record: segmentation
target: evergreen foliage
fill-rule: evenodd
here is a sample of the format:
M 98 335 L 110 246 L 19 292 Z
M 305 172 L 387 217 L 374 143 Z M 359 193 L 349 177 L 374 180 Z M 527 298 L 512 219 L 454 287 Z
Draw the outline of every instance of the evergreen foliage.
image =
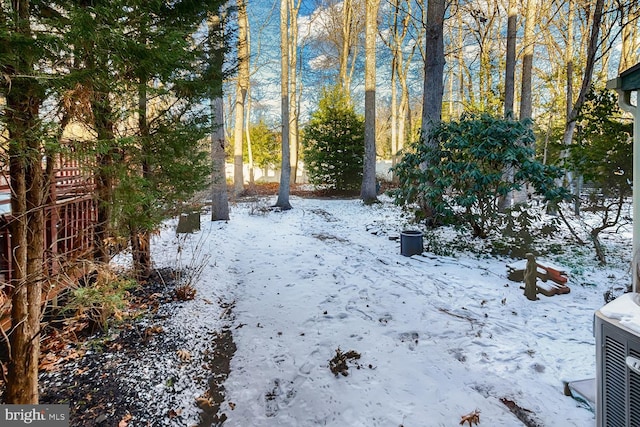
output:
M 617 101 L 617 96 L 613 91 L 597 90 L 592 87 L 578 115 L 576 138 L 570 148 L 566 166 L 582 177 L 587 185 L 586 197 L 581 197 L 583 209 L 598 213 L 601 223 L 590 224 L 590 238 L 596 252 L 596 256 L 602 264 L 606 264 L 606 253 L 599 240 L 599 235 L 603 230 L 618 225 L 623 218 L 623 208 L 627 198 L 632 195 L 633 163 L 632 123 L 623 121 Z
M 418 205 L 416 213 L 418 218 L 424 217 L 424 210 L 429 207 L 434 210 L 436 223 L 462 222 L 470 225 L 474 236 L 486 238 L 490 229 L 498 227 L 500 222 L 499 200 L 514 190 L 520 190 L 525 183 L 530 183 L 546 201 L 558 201 L 566 196 L 566 189 L 556 186 L 554 181 L 562 175 L 561 170 L 555 167 L 544 165 L 536 159 L 533 147 L 535 140 L 529 121 L 518 121 L 493 117 L 487 114 L 478 115 L 464 114 L 460 120 L 440 124 L 431 130 L 429 139 L 438 143 L 433 149 L 422 142 L 414 144 L 393 169 L 399 180 L 399 188 L 393 192 L 397 205 Z M 506 179 L 508 170 L 513 171 L 513 180 Z
M 617 198 L 630 196 L 632 189 L 631 185 L 633 168 L 632 123 L 621 120 L 622 113 L 619 108 L 616 93 L 608 90 L 596 90 L 592 88 L 579 114 L 575 141 L 570 147 L 570 154 L 567 167 L 582 176 L 585 182 L 593 185 L 594 190 L 606 198 Z
M 356 113 L 348 94 L 339 86 L 323 89 L 317 112 L 313 113 L 310 121 L 303 131 L 303 155 L 310 182 L 330 189 L 341 190 L 350 190 L 359 189 L 362 181 L 364 148 L 364 119 Z
M 263 169 L 278 167 L 281 159 L 280 146 L 281 141 L 279 133 L 267 125 L 262 118 L 258 123 L 250 125 L 249 131 L 251 142 L 253 161 L 255 165 Z M 247 163 L 249 159 L 248 152 L 248 143 L 243 144 L 243 160 Z

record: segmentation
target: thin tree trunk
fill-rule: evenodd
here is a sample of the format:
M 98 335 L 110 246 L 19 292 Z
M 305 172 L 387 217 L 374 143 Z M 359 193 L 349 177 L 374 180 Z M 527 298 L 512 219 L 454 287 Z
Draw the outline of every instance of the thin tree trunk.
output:
M 376 164 L 376 117 L 375 106 L 376 84 L 376 50 L 377 20 L 379 4 L 379 0 L 366 0 L 365 21 L 366 19 L 365 34 L 365 133 L 364 131 L 365 148 L 362 185 L 361 188 L 361 199 L 366 203 L 373 203 L 377 200 L 375 168 Z
M 622 40 L 621 47 L 621 53 L 618 71 L 619 74 L 631 67 L 637 62 L 638 55 L 636 54 L 638 47 L 638 21 L 640 13 L 640 7 L 636 4 L 635 8 L 631 5 L 628 6 L 627 15 L 625 24 L 625 16 L 620 17 L 623 23 L 621 38 Z M 622 8 L 621 13 L 625 12 L 624 8 Z
M 290 179 L 295 184 L 297 177 L 298 154 L 299 136 L 299 123 L 298 98 L 298 88 L 297 84 L 298 80 L 298 53 L 297 49 L 298 43 L 298 15 L 301 1 L 289 0 L 290 22 L 288 34 L 289 34 L 289 77 L 290 87 L 289 116 L 290 124 L 289 129 L 290 135 L 289 139 L 290 151 Z
M 254 170 L 255 166 L 254 162 L 252 141 L 250 131 L 250 122 L 248 119 L 251 115 L 251 108 L 252 104 L 251 99 L 251 95 L 250 90 L 248 94 L 246 113 L 247 119 L 245 122 L 245 136 L 247 144 L 248 159 L 249 165 L 249 182 L 251 187 L 253 188 L 255 184 L 255 177 Z
M 151 275 L 151 264 L 150 231 L 139 224 L 130 224 L 130 236 L 134 270 L 138 281 L 143 282 Z M 147 89 L 146 78 L 140 78 L 138 85 L 138 128 L 140 141 L 141 161 L 141 171 L 143 179 L 149 182 L 151 177 L 151 171 L 149 163 L 145 155 L 149 151 L 148 147 L 150 134 L 147 118 Z M 150 208 L 144 202 L 140 208 L 144 215 L 148 215 Z
M 528 0 L 527 3 L 523 43 L 522 80 L 521 88 L 520 111 L 520 119 L 530 119 L 532 116 L 532 77 L 533 61 L 535 42 L 535 23 L 537 8 L 537 0 Z
M 504 115 L 506 118 L 514 114 L 515 75 L 516 61 L 517 11 L 517 5 L 516 0 L 509 0 L 508 7 L 507 37 L 506 46 L 505 86 Z
M 280 182 L 278 196 L 275 206 L 285 210 L 292 209 L 289 199 L 290 191 L 290 163 L 289 126 L 290 122 L 289 109 L 289 57 L 288 59 L 289 46 L 288 29 L 289 21 L 288 0 L 280 0 L 280 38 L 281 60 L 281 124 L 282 128 L 281 135 L 282 154 Z
M 563 143 L 566 147 L 571 143 L 575 129 L 577 114 L 584 103 L 592 82 L 594 65 L 595 65 L 596 55 L 598 44 L 600 27 L 602 20 L 602 14 L 604 6 L 604 0 L 596 0 L 590 33 L 589 44 L 588 42 L 584 74 L 579 94 L 568 115 L 563 138 Z
M 39 399 L 38 384 L 38 366 L 40 350 L 41 293 L 44 280 L 43 264 L 44 246 L 44 218 L 43 211 L 44 193 L 43 188 L 44 180 L 41 159 L 41 149 L 38 128 L 39 110 L 42 100 L 43 92 L 36 80 L 25 76 L 33 75 L 34 65 L 30 60 L 33 56 L 26 52 L 16 63 L 3 65 L 3 74 L 12 80 L 11 90 L 6 94 L 6 107 L 5 111 L 9 136 L 9 158 L 12 212 L 14 219 L 10 224 L 12 242 L 11 253 L 13 269 L 12 286 L 11 332 L 9 342 L 8 380 L 5 393 L 5 404 L 37 404 Z M 12 3 L 16 21 L 15 30 L 27 40 L 31 39 L 31 28 L 29 18 L 29 0 L 18 0 Z
M 238 76 L 236 88 L 235 116 L 234 135 L 234 192 L 236 196 L 241 194 L 244 190 L 243 159 L 243 141 L 246 97 L 249 84 L 249 57 L 248 34 L 248 21 L 245 0 L 237 0 L 238 26 Z
M 353 11 L 352 0 L 344 0 L 342 4 L 342 45 L 340 54 L 339 69 L 339 78 L 343 88 L 347 94 L 350 92 L 350 87 L 351 81 L 350 77 L 351 73 L 348 70 L 349 59 L 351 51 L 351 47 L 353 27 Z
M 396 75 L 397 71 L 397 59 L 395 54 L 391 62 L 391 150 L 392 166 L 395 166 L 397 162 L 397 154 L 399 149 L 398 144 L 398 113 L 397 90 L 397 79 Z
M 224 103 L 222 89 L 219 93 L 210 93 L 210 101 L 212 126 L 211 135 L 212 177 L 212 200 L 211 221 L 224 221 L 229 220 L 229 209 L 228 194 L 226 178 L 226 166 L 224 112 Z M 210 56 L 212 65 L 216 67 L 215 75 L 222 79 L 223 72 L 222 68 L 224 60 L 224 55 L 222 42 L 223 32 L 220 15 L 213 14 L 208 18 L 209 44 L 212 51 Z
M 94 89 L 92 104 L 95 124 L 100 144 L 107 144 L 111 145 L 106 151 L 100 150 L 96 158 L 97 168 L 95 175 L 96 188 L 95 193 L 97 200 L 97 221 L 94 232 L 94 260 L 103 263 L 109 262 L 109 255 L 106 241 L 110 234 L 111 216 L 114 186 L 113 169 L 116 153 L 112 145 L 115 137 L 113 115 L 108 93 L 100 92 Z

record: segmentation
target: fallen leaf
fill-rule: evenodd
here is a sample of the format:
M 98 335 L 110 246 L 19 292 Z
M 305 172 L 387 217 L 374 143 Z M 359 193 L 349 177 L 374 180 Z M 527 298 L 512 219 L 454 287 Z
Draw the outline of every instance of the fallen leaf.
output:
M 480 422 L 480 416 L 479 418 L 480 411 L 476 409 L 468 414 L 462 416 L 459 424 L 462 425 L 468 422 L 468 426 L 471 427 L 473 424 L 478 425 Z
M 171 419 L 178 417 L 181 413 L 182 412 L 181 410 L 177 410 L 171 409 L 168 413 L 168 417 Z
M 191 359 L 191 355 L 189 351 L 185 349 L 179 349 L 181 350 L 177 350 L 176 353 L 179 359 L 184 362 L 188 361 Z
M 130 421 L 132 417 L 131 414 L 128 413 L 123 416 L 118 425 L 118 427 L 127 427 L 129 422 Z

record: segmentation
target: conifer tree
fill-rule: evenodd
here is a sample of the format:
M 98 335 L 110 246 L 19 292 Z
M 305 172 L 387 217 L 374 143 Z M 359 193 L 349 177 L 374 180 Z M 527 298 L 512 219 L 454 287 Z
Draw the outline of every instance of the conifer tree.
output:
M 305 163 L 311 183 L 335 190 L 353 190 L 358 189 L 362 181 L 364 152 L 364 119 L 356 114 L 354 107 L 347 93 L 339 85 L 329 89 L 324 89 L 318 110 L 313 113 L 310 122 L 303 130 L 303 150 Z

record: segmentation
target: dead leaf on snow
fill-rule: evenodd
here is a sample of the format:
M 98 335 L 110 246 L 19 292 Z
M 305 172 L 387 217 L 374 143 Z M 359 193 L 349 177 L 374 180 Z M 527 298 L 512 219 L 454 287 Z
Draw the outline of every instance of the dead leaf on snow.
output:
M 186 362 L 190 360 L 191 359 L 191 355 L 189 351 L 185 349 L 180 349 L 176 351 L 176 353 L 178 357 L 181 361 Z
M 462 425 L 468 422 L 468 426 L 471 427 L 473 424 L 478 425 L 480 422 L 480 417 L 479 419 L 480 411 L 477 409 L 467 414 L 462 416 L 459 424 Z

